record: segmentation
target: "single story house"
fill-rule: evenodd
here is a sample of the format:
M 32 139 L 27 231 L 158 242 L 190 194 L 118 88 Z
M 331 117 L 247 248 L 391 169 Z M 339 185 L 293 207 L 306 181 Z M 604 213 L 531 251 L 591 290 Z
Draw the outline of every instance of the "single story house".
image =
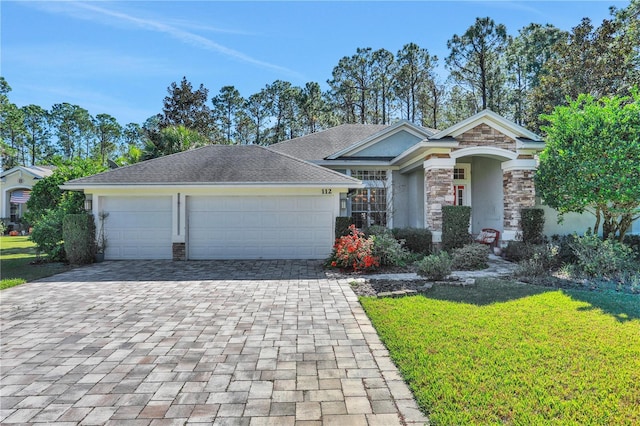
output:
M 478 234 L 484 227 L 500 230 L 502 242 L 516 239 L 520 224 L 520 208 L 539 205 L 532 179 L 537 166 L 536 156 L 545 146 L 541 137 L 489 110 L 485 110 L 442 131 L 420 127 L 407 121 L 386 125 L 346 124 L 269 146 L 211 146 L 155 159 L 68 182 L 62 188 L 83 191 L 91 201 L 95 218 L 101 211 L 109 214 L 103 224 L 107 241 L 106 259 L 153 258 L 172 259 L 285 258 L 326 258 L 329 254 L 334 240 L 335 216 L 351 216 L 358 228 L 375 224 L 391 227 L 430 228 L 435 243 L 441 241 L 442 207 L 446 205 L 472 205 L 471 233 Z M 584 232 L 594 221 L 587 215 L 567 215 L 563 226 L 557 226 L 555 211 L 546 207 L 546 234 Z M 640 225 L 635 222 L 633 232 L 640 232 Z
M 27 210 L 26 204 L 30 197 L 31 190 L 37 181 L 52 174 L 55 168 L 52 166 L 18 166 L 0 173 L 0 217 L 6 220 L 7 225 L 17 225 Z

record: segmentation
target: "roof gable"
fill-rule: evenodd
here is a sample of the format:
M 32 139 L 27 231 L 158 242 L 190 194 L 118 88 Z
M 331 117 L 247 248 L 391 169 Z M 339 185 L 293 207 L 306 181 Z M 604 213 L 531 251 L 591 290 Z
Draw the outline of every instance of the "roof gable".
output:
M 343 150 L 359 142 L 364 140 L 390 126 L 387 125 L 344 124 L 335 127 L 282 142 L 269 146 L 272 150 L 290 155 L 294 157 L 309 161 L 318 161 L 324 159 L 333 154 Z
M 329 159 L 346 158 L 344 157 L 354 158 L 363 157 L 370 158 L 374 157 L 391 158 L 395 157 L 404 152 L 412 146 L 427 138 L 434 132 L 418 126 L 406 120 L 401 120 L 362 140 L 350 146 L 327 157 Z
M 5 177 L 14 173 L 22 171 L 23 172 L 29 174 L 38 179 L 40 179 L 51 175 L 56 167 L 50 166 L 28 166 L 30 167 L 22 166 L 17 166 L 11 169 L 1 172 L 0 177 Z
M 453 139 L 482 124 L 484 124 L 514 140 L 523 139 L 539 142 L 543 140 L 540 136 L 513 122 L 503 117 L 488 109 L 486 109 L 446 129 L 435 134 L 428 139 L 433 140 L 439 140 L 453 137 Z
M 225 145 L 211 145 L 205 147 L 170 155 L 115 169 L 91 176 L 70 181 L 64 185 L 68 188 L 79 188 L 95 185 L 222 185 L 263 185 L 267 184 L 296 185 L 322 185 L 359 186 L 359 181 L 344 175 L 293 157 L 256 145 L 233 146 Z

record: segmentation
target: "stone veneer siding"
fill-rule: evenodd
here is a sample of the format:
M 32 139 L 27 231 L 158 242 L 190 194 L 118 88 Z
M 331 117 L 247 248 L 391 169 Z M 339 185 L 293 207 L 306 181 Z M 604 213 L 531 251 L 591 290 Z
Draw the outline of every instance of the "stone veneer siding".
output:
M 442 206 L 452 203 L 445 200 L 448 195 L 452 195 L 453 175 L 453 168 L 443 168 L 441 169 L 431 169 L 425 171 L 425 210 L 428 230 L 437 231 L 442 231 Z
M 174 261 L 182 261 L 186 260 L 186 243 L 173 243 L 172 246 L 172 257 Z
M 535 191 L 533 178 L 535 173 L 535 170 L 510 170 L 503 172 L 504 211 L 504 230 L 520 231 L 521 209 L 525 207 L 535 207 Z
M 477 146 L 490 146 L 512 151 L 516 151 L 516 141 L 500 132 L 483 123 L 460 135 L 455 138 L 459 143 L 459 149 Z

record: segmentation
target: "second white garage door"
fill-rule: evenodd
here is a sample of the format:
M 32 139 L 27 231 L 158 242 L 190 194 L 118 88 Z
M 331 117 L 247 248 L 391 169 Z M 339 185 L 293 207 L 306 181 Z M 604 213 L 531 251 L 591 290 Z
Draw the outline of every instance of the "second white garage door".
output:
M 187 201 L 188 217 L 188 257 L 192 259 L 321 259 L 329 256 L 333 242 L 333 197 L 281 196 L 255 197 L 189 197 Z

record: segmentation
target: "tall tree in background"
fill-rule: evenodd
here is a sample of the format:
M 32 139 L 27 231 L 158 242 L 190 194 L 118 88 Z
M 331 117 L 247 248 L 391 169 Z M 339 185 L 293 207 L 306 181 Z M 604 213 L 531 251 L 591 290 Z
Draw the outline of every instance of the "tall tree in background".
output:
M 75 157 L 85 157 L 84 153 L 90 151 L 90 147 L 92 140 L 92 132 L 93 126 L 92 119 L 88 111 L 78 105 L 74 105 L 67 103 L 54 104 L 50 112 L 52 121 L 58 141 L 59 146 L 65 159 L 72 159 Z M 86 147 L 86 152 L 83 146 L 83 142 Z
M 391 52 L 385 49 L 380 49 L 373 52 L 372 57 L 373 88 L 373 92 L 372 96 L 374 101 L 373 110 L 372 124 L 388 124 L 390 121 L 390 115 L 392 111 L 393 91 L 393 80 L 396 64 L 394 56 Z
M 472 92 L 478 100 L 476 111 L 468 111 L 474 114 L 479 109 L 489 108 L 498 113 L 503 113 L 504 91 L 504 80 L 505 76 L 501 59 L 507 45 L 507 38 L 506 27 L 501 24 L 496 25 L 490 17 L 476 18 L 476 22 L 462 35 L 454 35 L 447 43 L 450 53 L 446 60 L 447 67 L 450 71 L 453 81 Z
M 266 95 L 268 108 L 274 124 L 271 130 L 271 134 L 267 142 L 269 144 L 277 143 L 286 139 L 292 139 L 300 134 L 300 124 L 298 118 L 298 101 L 300 94 L 300 88 L 294 86 L 289 82 L 279 80 L 275 80 L 271 85 L 267 85 L 264 90 Z
M 640 44 L 638 36 L 640 2 L 634 0 L 627 8 L 619 11 L 613 10 L 615 15 L 614 19 L 605 19 L 599 27 L 595 28 L 590 19 L 584 18 L 578 26 L 574 27 L 568 37 L 555 45 L 552 56 L 545 64 L 540 74 L 540 83 L 533 91 L 531 95 L 532 104 L 528 116 L 528 123 L 531 128 L 538 129 L 541 123 L 539 117 L 540 113 L 549 113 L 555 106 L 566 105 L 567 97 L 574 99 L 581 93 L 588 93 L 597 99 L 605 96 L 628 95 L 630 88 L 640 80 Z
M 340 105 L 344 108 L 345 116 L 347 122 L 357 122 L 363 124 L 367 123 L 369 114 L 370 99 L 374 84 L 373 63 L 372 48 L 358 48 L 355 55 L 342 57 L 332 72 L 333 79 L 328 81 L 338 105 Z
M 566 38 L 568 34 L 549 24 L 543 25 L 533 23 L 521 29 L 515 38 L 510 38 L 506 53 L 507 71 L 508 75 L 507 82 L 510 87 L 510 103 L 513 109 L 513 117 L 515 122 L 521 125 L 525 125 L 525 115 L 529 108 L 528 102 L 531 91 L 539 85 L 541 70 L 545 63 L 552 57 L 554 44 Z
M 216 123 L 222 130 L 223 136 L 222 143 L 227 144 L 231 144 L 235 142 L 236 116 L 243 106 L 245 101 L 242 97 L 237 89 L 233 86 L 225 86 L 220 89 L 219 94 L 212 99 L 213 107 L 213 116 Z
M 117 121 L 114 117 L 108 114 L 98 114 L 94 121 L 94 126 L 98 142 L 98 149 L 100 161 L 102 165 L 106 165 L 106 160 L 108 156 L 115 152 L 122 136 L 123 130 L 122 126 Z
M 164 99 L 163 106 L 163 110 L 160 121 L 160 128 L 175 126 L 183 126 L 189 129 L 196 131 L 207 138 L 212 141 L 216 139 L 216 135 L 217 129 L 215 125 L 211 110 L 207 105 L 208 101 L 208 90 L 201 83 L 197 90 L 193 90 L 191 83 L 184 76 L 179 85 L 174 82 L 167 88 L 168 94 Z
M 253 135 L 247 141 L 247 143 L 259 145 L 266 145 L 265 129 L 266 123 L 269 117 L 270 109 L 268 96 L 265 90 L 264 90 L 250 96 L 245 103 L 244 109 L 244 113 L 239 123 L 242 127 L 238 131 L 248 136 L 249 134 Z
M 53 152 L 50 142 L 51 134 L 49 113 L 43 108 L 37 105 L 30 104 L 22 108 L 24 116 L 24 121 L 29 149 L 30 161 L 30 165 L 36 165 L 38 161 L 43 160 L 52 156 Z
M 328 113 L 328 106 L 324 98 L 319 84 L 315 82 L 308 82 L 300 91 L 297 101 L 298 102 L 299 118 L 302 122 L 302 131 L 308 134 L 317 132 L 325 121 Z
M 426 91 L 429 83 L 434 79 L 433 70 L 437 61 L 437 57 L 431 56 L 427 50 L 414 43 L 409 43 L 402 48 L 396 55 L 396 69 L 395 84 L 394 88 L 396 96 L 402 105 L 402 112 L 401 116 L 412 122 L 416 123 L 418 118 L 419 110 L 418 106 L 420 94 Z
M 148 140 L 143 150 L 142 156 L 142 160 L 146 160 L 177 153 L 211 144 L 210 140 L 195 130 L 182 126 L 169 126 L 160 130 L 159 137 L 152 140 Z
M 24 142 L 26 134 L 26 130 L 24 126 L 24 115 L 21 109 L 9 101 L 8 94 L 11 90 L 11 88 L 4 78 L 0 76 L 0 148 L 2 151 L 2 168 L 8 169 L 25 163 L 24 146 Z
M 422 126 L 437 129 L 441 121 L 446 99 L 447 90 L 445 85 L 432 78 L 427 83 L 425 87 L 419 92 L 418 103 L 420 111 L 421 123 Z

